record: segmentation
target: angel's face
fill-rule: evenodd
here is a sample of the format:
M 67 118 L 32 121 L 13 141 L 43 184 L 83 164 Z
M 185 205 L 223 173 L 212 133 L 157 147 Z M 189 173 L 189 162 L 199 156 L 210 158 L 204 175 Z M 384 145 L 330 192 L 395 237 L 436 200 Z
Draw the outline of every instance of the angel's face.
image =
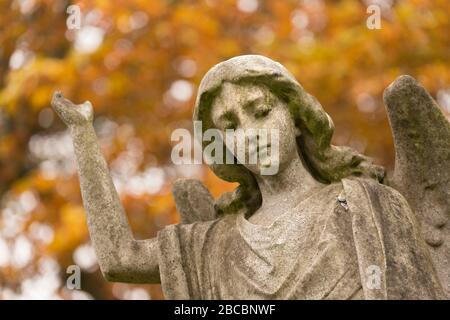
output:
M 234 130 L 234 144 L 235 148 L 233 153 L 237 160 L 253 173 L 258 174 L 264 174 L 264 169 L 276 166 L 277 170 L 274 174 L 281 172 L 297 155 L 296 134 L 297 130 L 292 117 L 286 105 L 264 86 L 249 84 L 235 84 L 226 82 L 213 102 L 211 112 L 211 118 L 215 127 L 225 135 L 227 131 Z M 257 139 L 249 138 L 248 132 L 256 133 Z M 240 145 L 239 139 L 246 142 Z M 238 150 L 242 146 L 245 150 Z M 250 160 L 257 158 L 256 162 Z

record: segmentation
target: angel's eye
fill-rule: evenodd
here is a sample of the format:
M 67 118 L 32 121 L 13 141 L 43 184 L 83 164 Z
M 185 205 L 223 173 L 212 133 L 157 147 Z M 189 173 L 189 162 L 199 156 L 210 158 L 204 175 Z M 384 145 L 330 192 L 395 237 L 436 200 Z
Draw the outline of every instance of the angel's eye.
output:
M 271 109 L 272 108 L 263 108 L 261 109 L 256 111 L 254 115 L 256 119 L 264 118 L 265 117 L 270 113 Z

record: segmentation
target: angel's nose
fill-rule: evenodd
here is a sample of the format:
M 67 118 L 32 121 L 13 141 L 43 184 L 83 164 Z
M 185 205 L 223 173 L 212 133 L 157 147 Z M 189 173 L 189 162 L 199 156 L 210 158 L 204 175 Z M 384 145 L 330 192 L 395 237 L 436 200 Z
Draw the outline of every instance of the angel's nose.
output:
M 242 129 L 246 130 L 249 129 L 258 129 L 260 125 L 253 119 L 251 115 L 245 114 L 241 114 L 239 119 L 241 124 Z

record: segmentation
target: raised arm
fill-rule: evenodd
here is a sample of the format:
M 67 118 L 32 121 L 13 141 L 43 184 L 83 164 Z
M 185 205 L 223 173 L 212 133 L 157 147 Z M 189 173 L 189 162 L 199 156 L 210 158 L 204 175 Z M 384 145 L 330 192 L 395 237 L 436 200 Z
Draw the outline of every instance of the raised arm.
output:
M 134 239 L 124 211 L 108 170 L 107 163 L 102 155 L 92 123 L 93 117 L 92 105 L 88 102 L 79 105 L 75 105 L 70 101 L 64 98 L 61 93 L 57 92 L 53 95 L 52 104 L 55 111 L 68 127 L 72 136 L 78 168 L 83 203 L 87 213 L 88 226 L 91 237 L 103 275 L 109 281 L 140 283 L 160 283 L 158 263 L 157 239 L 139 240 Z

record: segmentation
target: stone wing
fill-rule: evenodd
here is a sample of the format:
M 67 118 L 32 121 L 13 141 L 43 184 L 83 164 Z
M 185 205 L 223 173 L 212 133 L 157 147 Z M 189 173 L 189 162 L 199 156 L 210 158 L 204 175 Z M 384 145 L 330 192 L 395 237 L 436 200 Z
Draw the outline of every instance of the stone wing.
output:
M 413 78 L 409 76 L 401 76 L 386 89 L 383 97 L 393 135 L 395 147 L 395 169 L 389 183 L 400 192 L 408 201 L 415 213 L 425 240 L 429 247 L 431 256 L 444 289 L 450 298 L 450 124 L 437 104 L 426 90 Z
M 175 200 L 177 209 L 180 214 L 181 223 L 186 224 L 193 223 L 199 221 L 207 221 L 216 219 L 216 211 L 214 207 L 214 200 L 210 193 L 207 189 L 200 181 L 192 179 L 182 179 L 175 181 L 172 190 Z

